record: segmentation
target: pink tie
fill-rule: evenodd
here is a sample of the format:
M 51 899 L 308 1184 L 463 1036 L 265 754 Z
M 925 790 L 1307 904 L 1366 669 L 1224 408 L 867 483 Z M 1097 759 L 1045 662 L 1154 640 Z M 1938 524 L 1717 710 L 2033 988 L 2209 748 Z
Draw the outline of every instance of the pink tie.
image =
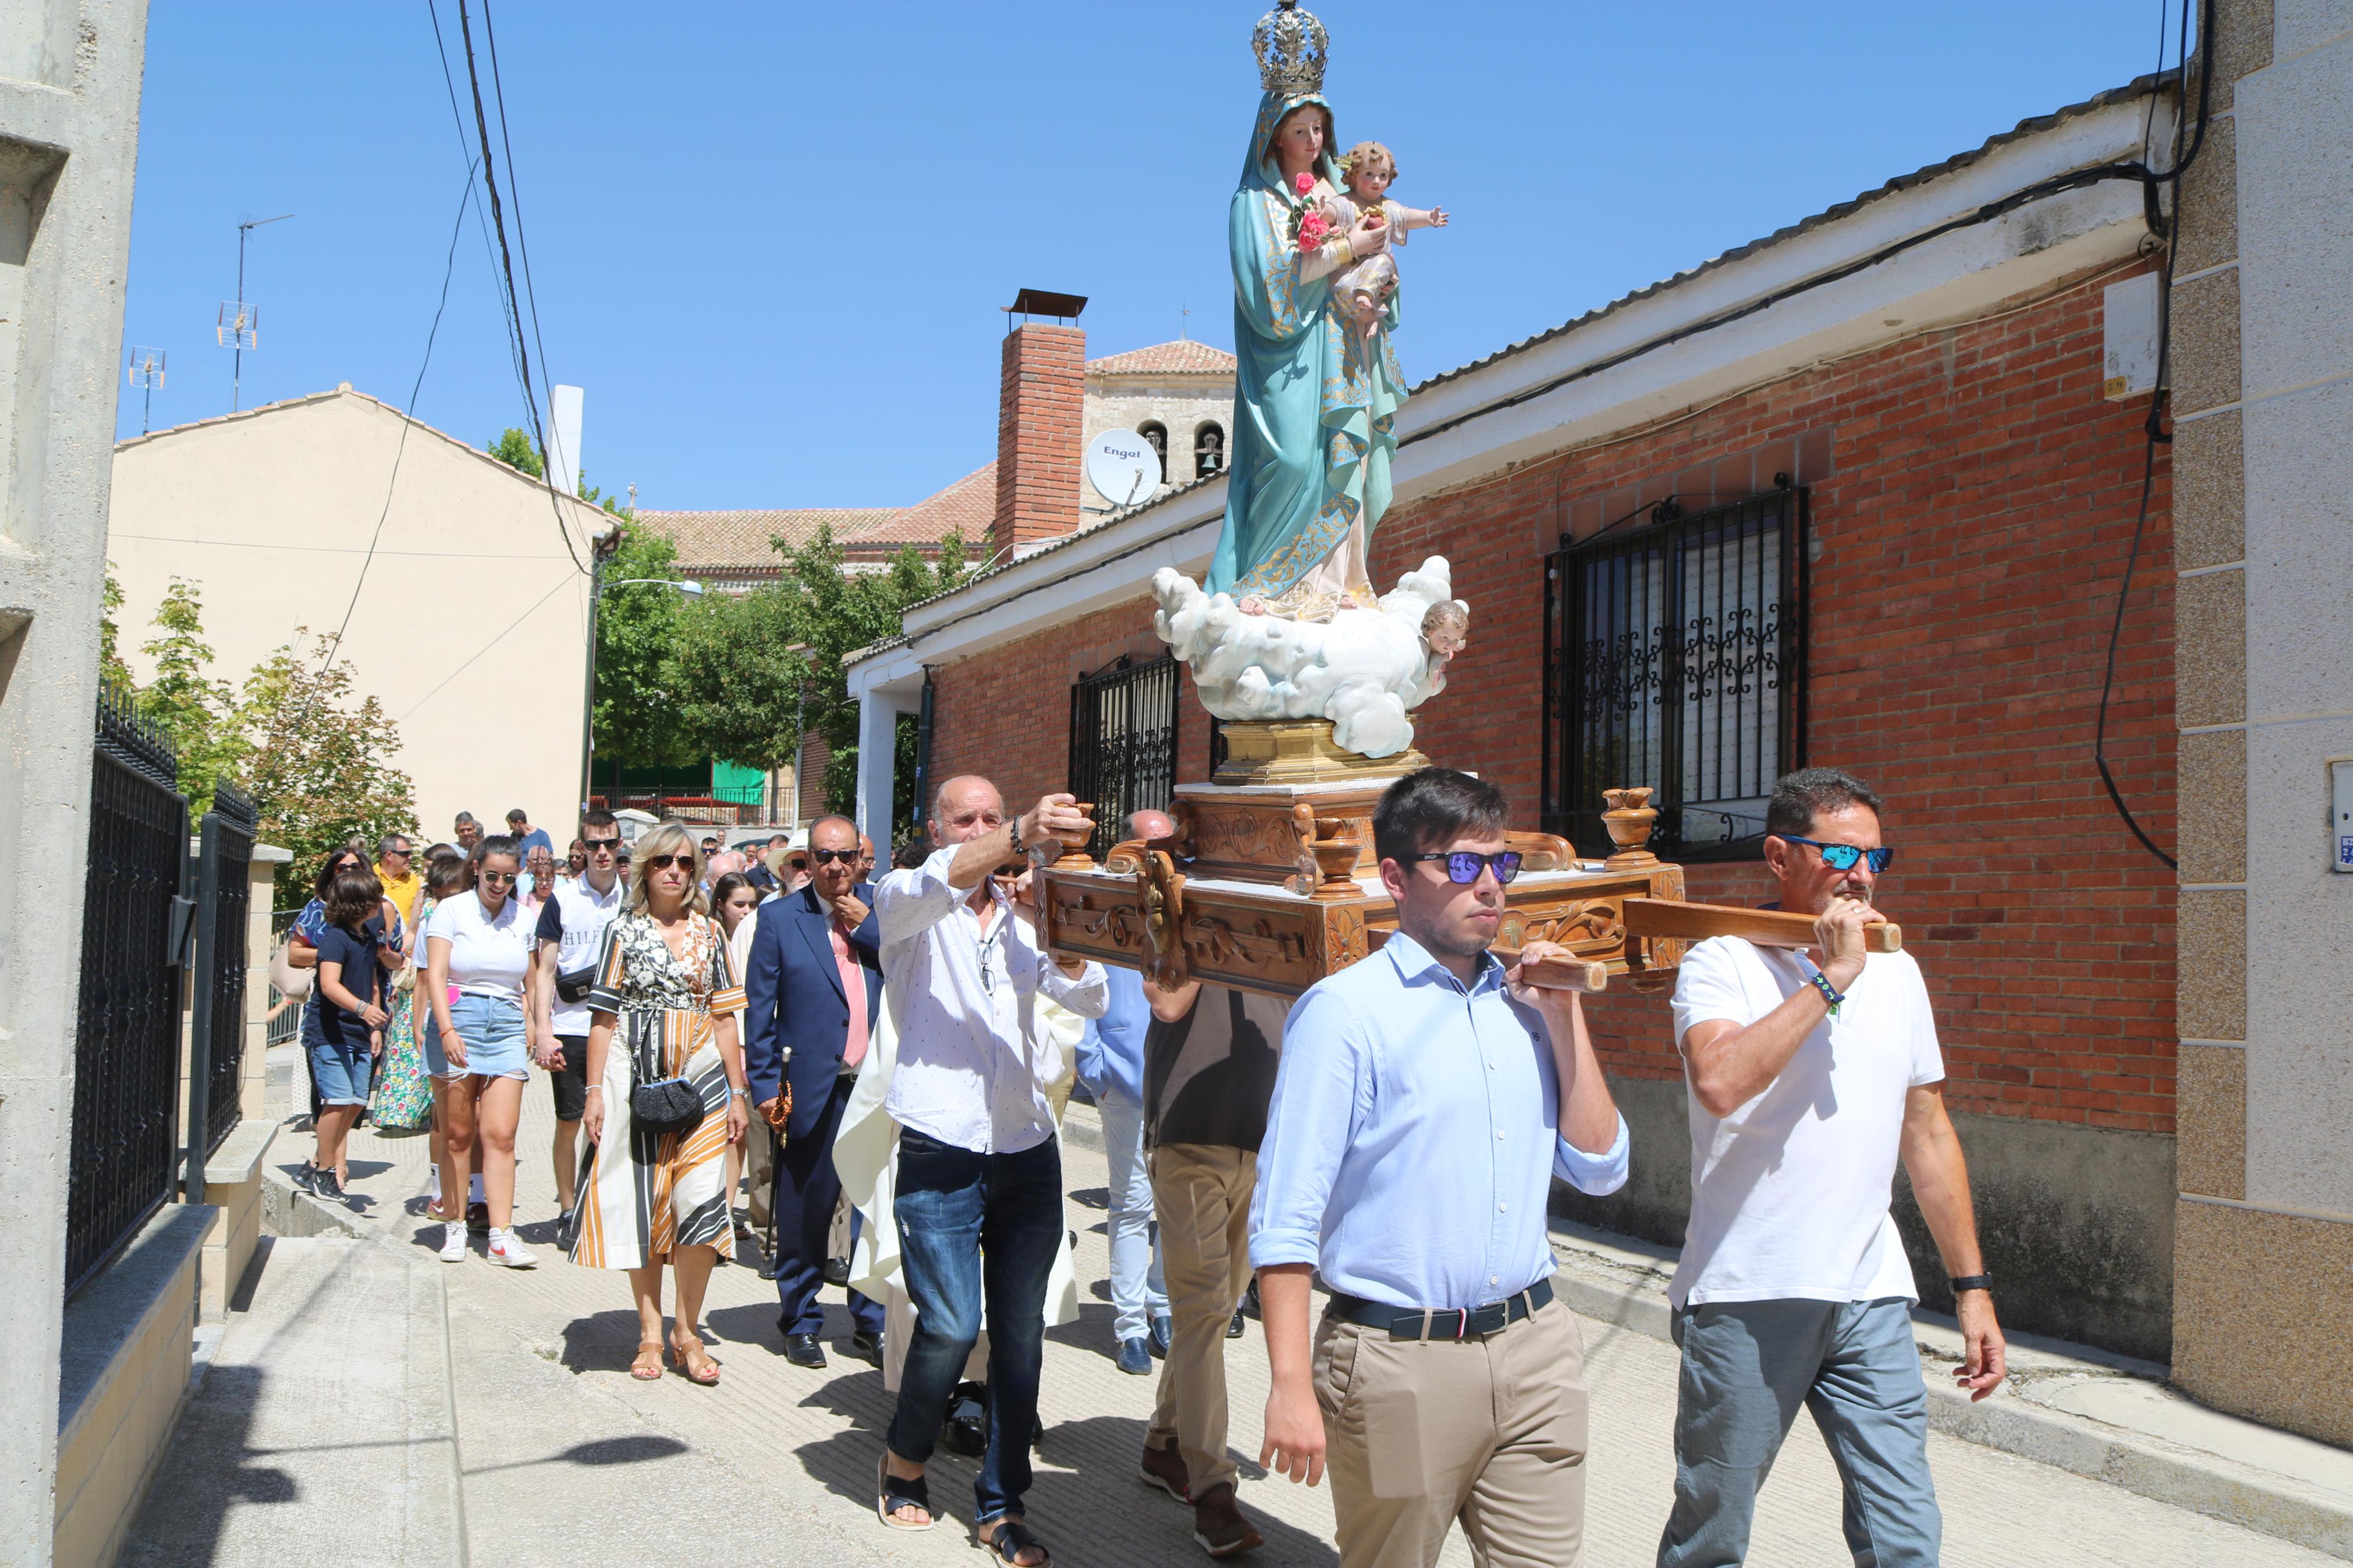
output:
M 845 1067 L 855 1068 L 861 1063 L 869 1045 L 868 1000 L 860 964 L 856 961 L 839 922 L 828 922 L 828 933 L 849 1015 L 847 1038 L 842 1058 Z

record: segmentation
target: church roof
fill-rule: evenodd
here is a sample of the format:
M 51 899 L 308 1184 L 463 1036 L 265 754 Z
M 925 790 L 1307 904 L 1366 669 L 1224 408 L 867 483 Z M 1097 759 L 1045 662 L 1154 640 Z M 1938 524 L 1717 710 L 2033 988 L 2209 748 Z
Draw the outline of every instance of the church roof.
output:
M 1084 368 L 1089 375 L 1189 374 L 1231 376 L 1237 372 L 1236 355 L 1206 343 L 1187 340 L 1179 340 L 1127 352 L 1088 362 Z
M 993 522 L 997 495 L 997 463 L 991 461 L 924 500 L 891 515 L 888 521 L 849 542 L 860 545 L 934 544 L 951 530 L 960 530 L 968 545 L 978 545 Z
M 821 526 L 829 524 L 838 542 L 855 538 L 900 515 L 900 508 L 764 510 L 638 510 L 637 521 L 675 544 L 681 567 L 773 566 L 777 563 L 769 540 L 781 537 L 791 548 L 813 540 Z

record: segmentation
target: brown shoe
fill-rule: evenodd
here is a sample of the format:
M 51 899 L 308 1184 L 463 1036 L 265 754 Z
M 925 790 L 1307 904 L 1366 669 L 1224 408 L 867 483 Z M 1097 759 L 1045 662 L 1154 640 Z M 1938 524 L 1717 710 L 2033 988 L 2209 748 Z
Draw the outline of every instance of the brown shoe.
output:
M 1212 1558 L 1220 1558 L 1256 1549 L 1263 1544 L 1262 1537 L 1248 1521 L 1236 1504 L 1234 1489 L 1230 1483 L 1219 1483 L 1195 1502 L 1195 1540 Z
M 1156 1447 L 1147 1442 L 1144 1447 L 1139 1470 L 1139 1477 L 1145 1484 L 1159 1488 L 1179 1502 L 1189 1502 L 1188 1474 L 1177 1447 Z

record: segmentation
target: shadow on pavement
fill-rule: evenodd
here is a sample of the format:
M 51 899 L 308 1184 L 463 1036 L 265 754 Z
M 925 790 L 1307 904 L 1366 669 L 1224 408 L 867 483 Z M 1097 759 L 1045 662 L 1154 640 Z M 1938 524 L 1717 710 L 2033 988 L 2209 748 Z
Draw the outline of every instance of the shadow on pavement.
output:
M 158 1474 L 169 1482 L 153 1487 L 118 1562 L 145 1568 L 179 1568 L 214 1562 L 227 1513 L 235 1508 L 299 1504 L 302 1500 L 297 1480 L 288 1470 L 264 1463 L 248 1447 L 250 1428 L 268 1375 L 254 1366 L 215 1366 L 207 1374 L 201 1398 L 189 1406 Z

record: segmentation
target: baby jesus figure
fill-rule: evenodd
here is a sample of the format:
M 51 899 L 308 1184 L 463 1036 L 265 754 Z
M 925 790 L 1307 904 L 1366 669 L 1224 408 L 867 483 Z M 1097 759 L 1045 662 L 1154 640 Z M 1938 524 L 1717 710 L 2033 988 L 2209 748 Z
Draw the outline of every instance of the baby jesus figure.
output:
M 1398 268 L 1389 250 L 1405 243 L 1408 233 L 1414 228 L 1445 226 L 1449 220 L 1443 209 L 1416 210 L 1387 198 L 1386 192 L 1398 174 L 1393 158 L 1384 144 L 1369 141 L 1354 145 L 1342 162 L 1348 194 L 1333 195 L 1325 204 L 1327 216 L 1343 232 L 1354 227 L 1361 217 L 1377 215 L 1388 226 L 1389 244 L 1380 251 L 1353 264 L 1334 279 L 1334 293 L 1344 302 L 1362 336 L 1369 340 L 1378 330 L 1380 317 L 1398 284 Z

